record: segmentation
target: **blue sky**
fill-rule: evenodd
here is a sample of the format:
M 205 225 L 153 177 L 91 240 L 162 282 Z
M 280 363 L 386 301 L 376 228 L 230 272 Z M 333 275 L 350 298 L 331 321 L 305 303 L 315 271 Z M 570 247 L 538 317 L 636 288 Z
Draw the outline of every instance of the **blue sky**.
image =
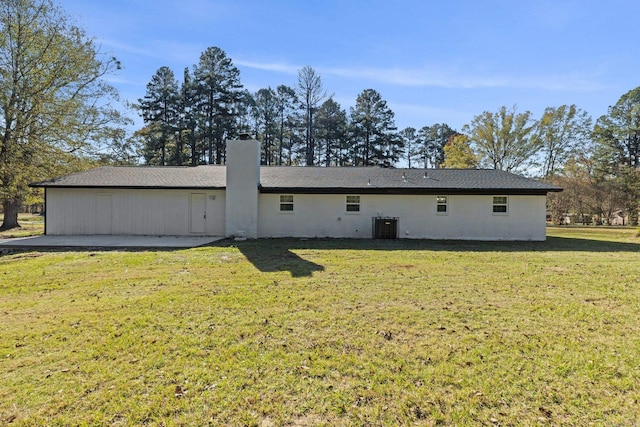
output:
M 377 90 L 395 113 L 398 129 L 445 123 L 458 130 L 484 111 L 497 111 L 500 107 L 517 105 L 519 111 L 530 110 L 538 119 L 545 107 L 575 104 L 597 119 L 626 92 L 640 85 L 640 39 L 637 34 L 640 11 L 640 2 L 633 0 L 510 0 L 385 1 L 307 0 L 58 0 L 57 4 L 93 37 L 103 52 L 116 56 L 125 67 L 110 80 L 126 100 L 135 101 L 144 95 L 146 85 L 159 67 L 168 65 L 180 81 L 184 69 L 198 62 L 200 53 L 211 45 L 223 49 L 240 70 L 242 84 L 251 91 L 283 84 L 296 86 L 298 69 L 309 65 L 321 74 L 326 91 L 348 112 L 359 93 L 368 88 Z M 141 119 L 136 118 L 136 127 L 142 126 Z

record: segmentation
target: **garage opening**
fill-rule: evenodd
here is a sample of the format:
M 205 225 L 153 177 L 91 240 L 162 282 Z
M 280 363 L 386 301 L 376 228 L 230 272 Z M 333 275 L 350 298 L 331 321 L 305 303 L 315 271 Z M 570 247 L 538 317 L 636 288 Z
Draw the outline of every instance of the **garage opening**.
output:
M 375 239 L 398 239 L 398 217 L 373 217 L 372 220 L 372 237 Z

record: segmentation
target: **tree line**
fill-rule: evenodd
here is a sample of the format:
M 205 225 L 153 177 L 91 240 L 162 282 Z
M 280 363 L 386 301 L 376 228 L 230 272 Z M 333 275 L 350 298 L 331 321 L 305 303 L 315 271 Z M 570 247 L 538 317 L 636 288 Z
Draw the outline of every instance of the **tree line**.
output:
M 640 206 L 640 86 L 622 95 L 615 105 L 608 108 L 608 112 L 594 122 L 588 113 L 572 105 L 546 108 L 541 118 L 535 121 L 529 112 L 518 113 L 516 107 L 510 108 L 502 107 L 495 113 L 485 112 L 477 116 L 445 145 L 445 161 L 442 166 L 479 167 L 527 173 L 563 188 L 564 192 L 548 194 L 548 209 L 553 223 L 560 224 L 569 222 L 609 224 L 616 212 L 625 225 L 637 225 Z
M 400 161 L 404 145 L 395 125 L 394 114 L 379 93 L 372 89 L 364 90 L 357 98 L 356 105 L 348 114 L 324 89 L 321 77 L 311 66 L 299 70 L 297 87 L 279 85 L 276 89 L 269 87 L 252 93 L 243 89 L 239 79 L 239 71 L 220 48 L 210 47 L 203 52 L 193 69 L 185 68 L 181 82 L 177 80 L 173 71 L 165 66 L 158 69 L 147 86 L 145 96 L 139 99 L 137 106 L 146 125 L 135 133 L 145 163 L 152 165 L 224 164 L 224 147 L 226 139 L 233 139 L 241 133 L 250 133 L 260 140 L 262 163 L 268 165 L 318 165 L 331 166 L 388 164 L 392 165 Z
M 241 133 L 250 133 L 261 142 L 261 163 L 267 165 L 343 166 L 370 166 L 374 165 L 395 166 L 406 157 L 410 166 L 439 167 L 444 163 L 444 147 L 449 138 L 459 133 L 446 124 L 436 124 L 418 129 L 408 128 L 398 132 L 395 122 L 395 115 L 379 92 L 373 89 L 364 89 L 356 98 L 355 105 L 346 112 L 325 89 L 320 74 L 307 65 L 298 71 L 297 86 L 280 85 L 275 88 L 267 87 L 252 93 L 242 88 L 238 70 L 224 51 L 217 47 L 210 47 L 201 54 L 199 61 L 192 69 L 185 68 L 180 81 L 169 67 L 164 66 L 158 69 L 147 85 L 144 97 L 138 99 L 137 107 L 146 125 L 135 133 L 134 139 L 147 165 L 191 165 L 224 163 L 224 147 L 226 139 L 233 139 Z
M 565 192 L 549 196 L 552 218 L 557 223 L 565 221 L 569 212 L 578 213 L 578 218 L 606 223 L 616 210 L 622 210 L 633 225 L 637 223 L 640 163 L 640 88 L 629 91 L 603 116 L 594 121 L 588 113 L 572 104 L 546 108 L 541 117 L 536 119 L 529 111 L 519 112 L 517 106 L 503 106 L 494 112 L 485 111 L 475 117 L 459 131 L 443 123 L 397 130 L 394 113 L 376 89 L 364 89 L 347 113 L 325 90 L 321 76 L 310 66 L 299 69 L 297 86 L 267 87 L 252 93 L 242 88 L 238 70 L 219 47 L 205 49 L 193 70 L 185 69 L 180 83 L 168 67 L 161 67 L 152 78 L 138 106 L 146 125 L 136 133 L 146 163 L 153 165 L 224 164 L 224 143 L 242 133 L 250 133 L 261 142 L 261 163 L 267 165 L 337 166 L 396 166 L 401 162 L 411 168 L 481 168 L 498 169 L 534 176 L 565 187 Z

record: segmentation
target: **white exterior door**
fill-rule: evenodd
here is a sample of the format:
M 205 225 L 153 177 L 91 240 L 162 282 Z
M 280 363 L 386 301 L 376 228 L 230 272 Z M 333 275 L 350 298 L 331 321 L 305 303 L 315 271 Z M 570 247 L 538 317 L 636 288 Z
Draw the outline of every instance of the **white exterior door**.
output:
M 96 212 L 95 213 L 95 232 L 99 235 L 108 235 L 112 234 L 112 195 L 110 194 L 96 194 L 95 199 Z
M 206 229 L 206 194 L 202 193 L 190 193 L 190 233 L 195 234 L 204 234 Z

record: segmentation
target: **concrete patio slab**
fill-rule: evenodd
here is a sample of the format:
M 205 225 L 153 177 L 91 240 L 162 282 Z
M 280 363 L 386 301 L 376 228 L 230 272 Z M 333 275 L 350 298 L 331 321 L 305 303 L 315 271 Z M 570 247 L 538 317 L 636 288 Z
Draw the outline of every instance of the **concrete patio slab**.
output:
M 22 238 L 16 238 L 0 240 L 0 249 L 43 248 L 77 247 L 82 248 L 88 247 L 95 248 L 190 248 L 209 244 L 224 239 L 224 237 L 178 236 L 116 236 L 110 235 L 76 236 L 67 235 L 63 236 L 42 235 Z

